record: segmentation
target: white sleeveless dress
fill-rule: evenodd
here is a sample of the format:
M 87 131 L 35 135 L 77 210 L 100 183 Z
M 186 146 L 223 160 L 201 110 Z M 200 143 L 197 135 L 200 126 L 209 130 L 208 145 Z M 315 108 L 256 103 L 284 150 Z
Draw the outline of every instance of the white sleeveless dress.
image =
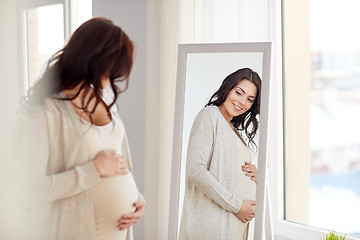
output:
M 123 214 L 134 212 L 135 208 L 132 204 L 138 200 L 138 190 L 133 176 L 130 171 L 128 174 L 102 178 L 102 181 L 92 188 L 93 199 L 94 205 L 97 240 L 123 240 L 127 239 L 128 229 L 120 231 L 117 227 L 118 223 L 117 222 Z M 114 149 L 118 154 L 122 155 L 124 150 L 123 147 L 123 142 L 125 139 L 125 130 L 122 121 L 115 116 L 109 124 L 102 126 L 97 126 L 84 123 L 83 126 L 87 128 L 85 134 L 90 159 L 93 159 L 101 150 Z
M 252 158 L 252 154 L 249 148 L 248 148 L 239 138 L 237 142 L 237 146 L 238 156 L 239 160 L 237 164 L 236 171 L 238 172 L 237 176 L 237 190 L 236 195 L 240 198 L 244 200 L 251 200 L 255 201 L 256 195 L 256 183 L 249 178 L 251 177 L 246 176 L 242 169 L 241 165 L 245 165 L 245 162 L 251 162 Z M 231 240 L 246 240 L 248 235 L 248 229 L 249 223 L 244 223 L 239 220 L 234 214 L 231 219 Z

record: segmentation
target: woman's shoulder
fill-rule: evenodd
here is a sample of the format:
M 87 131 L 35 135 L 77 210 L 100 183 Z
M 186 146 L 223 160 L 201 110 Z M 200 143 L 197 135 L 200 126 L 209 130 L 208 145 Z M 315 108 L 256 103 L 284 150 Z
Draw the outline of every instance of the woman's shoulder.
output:
M 33 104 L 28 112 L 25 113 L 23 117 L 25 118 L 29 118 L 30 119 L 39 117 L 41 115 L 45 115 L 49 112 L 53 112 L 57 110 L 57 102 L 55 99 L 47 98 L 42 101 L 44 102 Z
M 45 99 L 42 105 L 42 107 L 45 111 L 50 112 L 58 111 L 65 108 L 65 102 L 63 102 L 67 100 L 61 100 L 62 96 L 58 94 L 55 94 Z
M 22 121 L 30 127 L 32 127 L 36 128 L 36 126 L 40 125 L 44 125 L 49 122 L 50 119 L 54 119 L 59 120 L 61 116 L 58 105 L 57 100 L 48 98 L 43 101 L 44 102 L 37 104 L 39 105 L 32 106 L 31 111 L 21 116 Z
M 217 106 L 207 106 L 200 110 L 196 117 L 194 122 L 211 122 L 211 126 L 212 125 L 218 121 L 220 112 Z
M 202 116 L 209 116 L 213 118 L 218 116 L 220 112 L 217 106 L 211 105 L 212 106 L 207 106 L 200 110 L 199 114 L 197 115 Z
M 66 100 L 61 100 L 62 96 L 58 94 L 49 97 L 45 99 L 42 103 L 37 106 L 33 108 L 32 113 L 30 116 L 34 118 L 42 118 L 53 119 L 58 120 L 64 117 L 64 113 L 66 116 L 68 111 L 66 104 Z

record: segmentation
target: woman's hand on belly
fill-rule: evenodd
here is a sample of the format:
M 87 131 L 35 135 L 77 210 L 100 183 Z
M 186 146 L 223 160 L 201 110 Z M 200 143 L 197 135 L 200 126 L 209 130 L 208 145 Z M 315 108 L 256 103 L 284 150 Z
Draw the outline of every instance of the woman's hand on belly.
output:
M 118 226 L 119 230 L 123 230 L 128 228 L 133 225 L 144 215 L 146 208 L 146 204 L 144 201 L 140 200 L 139 200 L 133 204 L 136 208 L 134 212 L 132 213 L 126 214 L 122 216 L 121 217 L 118 221 Z
M 245 165 L 242 165 L 242 171 L 246 173 L 245 175 L 249 177 L 250 177 L 250 179 L 256 183 L 257 183 L 257 169 L 255 165 L 248 162 L 245 162 Z
M 244 223 L 246 223 L 250 221 L 254 218 L 255 214 L 255 210 L 253 206 L 255 206 L 255 201 L 249 200 L 244 200 L 242 205 L 239 211 L 236 213 L 236 217 L 241 221 Z
M 125 174 L 129 173 L 129 167 L 122 156 L 116 153 L 115 150 L 103 150 L 98 153 L 95 157 L 93 161 L 95 167 L 100 177 L 106 177 L 118 175 Z

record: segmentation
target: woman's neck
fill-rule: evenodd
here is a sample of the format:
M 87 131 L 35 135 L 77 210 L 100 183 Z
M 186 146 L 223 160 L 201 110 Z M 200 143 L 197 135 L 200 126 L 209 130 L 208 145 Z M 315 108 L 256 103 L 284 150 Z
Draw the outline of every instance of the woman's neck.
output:
M 106 105 L 102 100 L 95 97 L 91 94 L 95 91 L 91 87 L 86 91 L 82 86 L 82 82 L 72 89 L 63 91 L 66 97 L 72 99 L 70 102 L 75 112 L 82 118 L 88 122 L 95 125 L 102 126 L 108 124 L 111 120 L 111 116 L 109 115 L 109 111 Z

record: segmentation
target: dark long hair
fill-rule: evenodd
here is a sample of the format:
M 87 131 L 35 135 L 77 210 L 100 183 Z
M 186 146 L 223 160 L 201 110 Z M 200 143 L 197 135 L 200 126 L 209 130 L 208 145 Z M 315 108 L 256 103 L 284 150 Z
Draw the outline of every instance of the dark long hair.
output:
M 109 76 L 112 90 L 115 96 L 114 101 L 106 107 L 108 111 L 115 102 L 119 93 L 126 90 L 128 86 L 128 80 L 132 66 L 133 60 L 133 43 L 122 29 L 114 24 L 111 20 L 97 17 L 89 20 L 81 25 L 72 35 L 65 47 L 53 55 L 50 59 L 44 73 L 33 87 L 29 89 L 27 96 L 23 100 L 23 107 L 26 113 L 31 113 L 33 109 L 42 104 L 45 99 L 63 91 L 72 89 L 81 84 L 79 90 L 75 96 L 70 98 L 64 97 L 62 98 L 56 97 L 62 100 L 72 100 L 76 98 L 83 89 L 84 92 L 80 108 L 90 117 L 101 100 L 102 94 L 102 86 L 101 77 L 105 75 Z M 120 91 L 115 83 L 117 81 L 125 81 L 126 88 Z M 89 102 L 95 98 L 96 102 L 93 110 L 88 110 Z M 85 96 L 91 90 L 90 98 L 85 103 Z
M 249 68 L 242 68 L 232 73 L 225 78 L 220 87 L 211 97 L 206 106 L 214 105 L 219 106 L 223 104 L 231 90 L 237 86 L 240 81 L 246 79 L 253 83 L 257 88 L 257 94 L 254 102 L 252 106 L 249 110 L 242 114 L 233 118 L 231 121 L 231 123 L 237 130 L 244 131 L 249 143 L 256 145 L 253 140 L 256 135 L 259 125 L 257 118 L 257 116 L 260 112 L 261 88 L 261 80 L 258 74 Z M 250 125 L 252 126 L 250 129 Z

